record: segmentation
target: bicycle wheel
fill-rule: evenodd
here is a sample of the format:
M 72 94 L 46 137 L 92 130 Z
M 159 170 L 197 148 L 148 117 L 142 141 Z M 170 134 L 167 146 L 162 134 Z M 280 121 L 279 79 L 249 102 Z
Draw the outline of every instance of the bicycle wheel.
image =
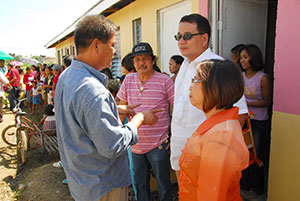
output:
M 18 144 L 17 149 L 18 159 L 20 159 L 23 165 L 26 161 L 26 153 L 28 148 L 27 137 L 26 130 L 29 129 L 25 127 L 21 127 L 17 129 L 17 134 L 18 138 L 17 136 Z
M 17 145 L 16 130 L 17 130 L 15 124 L 10 124 L 12 125 L 8 125 L 2 132 L 2 140 L 7 144 L 11 146 L 15 146 Z
M 17 129 L 15 124 L 10 124 L 12 125 L 8 125 L 2 132 L 2 140 L 7 144 L 11 146 L 16 146 L 17 144 L 17 140 L 16 131 Z M 22 126 L 28 128 L 29 132 L 30 131 L 34 130 L 30 127 L 29 127 L 27 123 L 22 121 Z

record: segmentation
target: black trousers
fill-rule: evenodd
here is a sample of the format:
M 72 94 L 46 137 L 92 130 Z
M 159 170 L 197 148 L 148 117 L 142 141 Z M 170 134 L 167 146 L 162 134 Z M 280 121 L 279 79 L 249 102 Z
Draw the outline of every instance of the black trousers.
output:
M 10 105 L 10 110 L 12 111 L 14 109 L 18 102 L 20 97 L 20 87 L 13 87 L 13 88 L 8 91 L 7 91 L 9 95 L 8 97 Z
M 264 183 L 265 185 L 264 176 L 264 166 L 262 167 L 258 167 L 257 165 L 253 164 L 246 169 L 242 171 L 242 177 L 240 182 L 241 186 L 242 189 L 247 190 L 252 190 L 259 194 L 265 193 L 264 192 Z M 265 164 L 264 157 L 264 152 L 266 147 L 264 139 L 266 135 L 267 121 L 251 120 L 251 124 L 254 140 L 256 150 L 258 158 L 262 160 Z

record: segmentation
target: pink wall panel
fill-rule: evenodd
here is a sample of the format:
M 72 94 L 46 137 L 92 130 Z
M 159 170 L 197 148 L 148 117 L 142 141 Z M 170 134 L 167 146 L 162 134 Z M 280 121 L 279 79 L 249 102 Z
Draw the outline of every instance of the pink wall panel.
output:
M 205 17 L 208 17 L 208 0 L 199 0 L 199 14 L 200 14 Z
M 278 5 L 277 25 L 275 45 L 274 87 L 274 110 L 276 111 L 300 115 L 300 20 L 300 0 L 279 0 Z

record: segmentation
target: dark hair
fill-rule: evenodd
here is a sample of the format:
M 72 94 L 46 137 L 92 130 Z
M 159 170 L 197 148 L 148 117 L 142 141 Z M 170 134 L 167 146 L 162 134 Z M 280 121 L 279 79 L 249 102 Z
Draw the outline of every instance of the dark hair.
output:
M 240 54 L 245 45 L 243 44 L 239 44 L 235 46 L 231 49 L 231 53 L 236 57 L 237 57 L 238 60 L 237 61 L 233 60 L 235 61 L 242 71 L 246 71 L 242 68 L 240 61 Z
M 154 65 L 153 64 L 153 69 L 158 72 L 161 73 L 161 71 L 157 64 L 156 65 L 156 61 Z
M 123 59 L 122 58 L 121 65 L 126 68 L 126 70 L 130 72 L 132 71 L 136 72 L 136 70 L 134 66 L 132 55 L 132 53 L 128 53 Z
M 20 75 L 21 75 L 21 74 L 24 70 L 20 68 L 17 68 L 18 71 Z
M 67 55 L 63 57 L 63 61 L 64 63 L 67 67 L 71 65 L 72 57 L 68 55 Z
M 122 84 L 124 80 L 126 76 L 126 75 L 123 75 L 120 77 L 119 78 L 121 82 Z
M 245 46 L 244 44 L 239 44 L 235 46 L 231 49 L 231 53 L 232 53 L 237 56 L 241 55 L 240 54 L 240 53 Z
M 201 15 L 196 13 L 194 14 L 187 15 L 183 16 L 180 20 L 180 23 L 185 22 L 191 23 L 195 23 L 197 25 L 197 29 L 199 33 L 207 33 L 208 35 L 208 42 L 211 34 L 211 28 L 209 23 L 207 19 Z
M 37 72 L 38 74 L 40 71 L 40 67 L 37 66 L 35 69 Z
M 161 71 L 157 64 L 157 57 L 155 55 L 151 55 L 152 57 L 153 62 L 154 60 L 153 68 L 154 70 L 160 73 L 161 73 Z
M 52 70 L 53 64 L 49 66 L 47 66 L 44 68 L 45 70 L 48 69 L 52 72 Z
M 184 58 L 182 56 L 178 55 L 174 55 L 170 58 L 173 59 L 176 63 L 177 64 L 182 64 L 184 60 Z
M 48 106 L 47 104 L 44 110 L 45 115 L 50 116 L 54 116 L 55 114 L 53 111 L 54 106 L 52 104 L 48 104 Z
M 246 51 L 250 58 L 249 62 L 251 66 L 251 69 L 256 72 L 263 69 L 264 67 L 263 59 L 262 54 L 259 47 L 253 44 L 247 44 L 249 45 L 245 45 L 244 48 L 240 51 L 244 50 Z
M 30 70 L 30 67 L 26 67 L 26 71 Z
M 8 66 L 13 67 L 14 67 L 12 64 L 8 63 Z
M 77 52 L 77 53 L 80 52 L 80 48 L 84 48 L 84 49 L 88 47 L 94 39 L 99 39 L 102 43 L 106 44 L 108 40 L 112 37 L 116 30 L 116 26 L 109 20 L 102 15 L 91 15 L 84 18 L 78 23 L 74 32 L 74 39 Z
M 113 79 L 113 76 L 111 70 L 108 68 L 106 68 L 100 71 L 105 74 L 108 78 L 109 79 Z
M 230 61 L 226 60 L 225 61 L 219 60 L 205 60 L 207 61 L 200 62 L 197 66 L 197 73 L 201 81 L 204 99 L 203 102 L 203 111 L 206 113 L 215 107 L 218 109 L 227 109 L 232 107 L 242 96 L 244 92 L 244 85 L 243 78 L 239 69 L 237 65 Z

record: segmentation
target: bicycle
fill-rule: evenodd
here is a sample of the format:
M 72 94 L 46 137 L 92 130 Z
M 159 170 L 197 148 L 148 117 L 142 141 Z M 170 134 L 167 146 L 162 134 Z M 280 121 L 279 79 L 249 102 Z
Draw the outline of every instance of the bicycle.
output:
M 23 165 L 26 161 L 26 153 L 29 147 L 32 135 L 39 146 L 44 147 L 48 151 L 49 149 L 58 151 L 58 147 L 56 137 L 56 129 L 45 130 L 41 130 L 36 123 L 33 122 L 29 119 L 24 116 L 28 114 L 26 112 L 22 112 L 20 105 L 22 101 L 26 100 L 26 98 L 21 100 L 16 106 L 13 111 L 15 114 L 15 124 L 10 125 L 5 128 L 2 133 L 3 141 L 12 146 L 17 146 L 17 158 L 21 160 Z M 44 140 L 45 135 L 48 141 Z M 35 148 L 34 146 L 30 148 Z M 11 131 L 10 133 L 10 129 L 12 129 Z
M 16 132 L 17 128 L 21 127 L 21 125 L 26 127 L 30 128 L 27 122 L 32 123 L 29 119 L 25 117 L 26 113 L 21 111 L 20 105 L 22 101 L 26 100 L 26 98 L 20 100 L 13 110 L 13 113 L 15 113 L 15 123 L 13 124 L 11 124 L 4 128 L 2 132 L 2 140 L 7 144 L 11 146 L 16 146 L 17 144 L 17 137 Z
M 17 157 L 21 159 L 22 163 L 26 163 L 26 157 L 25 155 L 28 148 L 28 141 L 26 132 L 33 130 L 30 126 L 29 127 L 27 122 L 33 123 L 28 119 L 29 118 L 24 117 L 27 113 L 22 111 L 20 107 L 20 104 L 27 98 L 20 100 L 13 110 L 13 113 L 15 113 L 15 124 L 8 125 L 3 131 L 2 134 L 2 138 L 5 143 L 11 146 L 17 146 Z

